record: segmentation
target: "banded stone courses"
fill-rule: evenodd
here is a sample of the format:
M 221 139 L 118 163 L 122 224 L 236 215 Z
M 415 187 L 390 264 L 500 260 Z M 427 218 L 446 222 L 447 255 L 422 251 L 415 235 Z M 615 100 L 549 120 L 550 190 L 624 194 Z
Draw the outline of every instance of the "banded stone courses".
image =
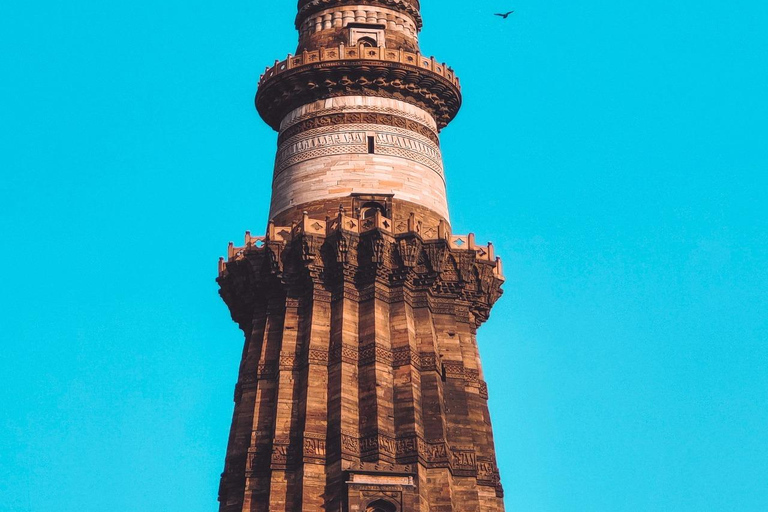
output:
M 418 34 L 422 24 L 418 0 L 300 0 L 296 21 L 300 51 L 266 68 L 254 102 L 263 119 L 278 133 L 269 219 L 264 237 L 247 233 L 242 247 L 230 243 L 227 258 L 219 260 L 219 293 L 246 337 L 234 395 L 235 406 L 219 496 L 220 512 L 503 512 L 504 506 L 488 406 L 488 386 L 484 379 L 476 333 L 502 294 L 503 270 L 491 244 L 477 245 L 473 235 L 452 234 L 439 132 L 456 116 L 461 104 L 460 82 L 450 67 L 419 52 Z

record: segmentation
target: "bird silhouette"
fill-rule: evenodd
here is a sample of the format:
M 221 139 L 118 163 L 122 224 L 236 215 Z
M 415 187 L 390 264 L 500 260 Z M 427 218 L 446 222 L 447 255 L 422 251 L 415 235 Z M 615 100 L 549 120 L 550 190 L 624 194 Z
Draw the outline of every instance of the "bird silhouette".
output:
M 515 11 L 510 11 L 508 12 L 503 14 L 499 13 L 495 13 L 495 15 L 504 18 L 502 19 L 506 19 Z

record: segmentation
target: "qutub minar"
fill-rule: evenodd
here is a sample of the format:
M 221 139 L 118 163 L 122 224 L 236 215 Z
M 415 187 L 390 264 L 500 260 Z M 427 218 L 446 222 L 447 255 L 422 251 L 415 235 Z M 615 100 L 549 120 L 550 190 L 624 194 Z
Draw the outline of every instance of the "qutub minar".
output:
M 299 0 L 296 24 L 300 39 L 297 52 L 267 69 L 260 81 L 255 103 L 261 117 L 279 133 L 268 228 L 263 238 L 246 234 L 244 247 L 230 245 L 228 261 L 220 260 L 219 291 L 246 337 L 235 395 L 235 408 L 219 499 L 222 512 L 332 511 L 339 512 L 487 512 L 504 510 L 476 332 L 501 294 L 502 267 L 491 246 L 476 245 L 473 235 L 452 235 L 438 132 L 456 116 L 461 103 L 459 81 L 449 67 L 420 53 L 417 37 L 422 24 L 418 0 Z

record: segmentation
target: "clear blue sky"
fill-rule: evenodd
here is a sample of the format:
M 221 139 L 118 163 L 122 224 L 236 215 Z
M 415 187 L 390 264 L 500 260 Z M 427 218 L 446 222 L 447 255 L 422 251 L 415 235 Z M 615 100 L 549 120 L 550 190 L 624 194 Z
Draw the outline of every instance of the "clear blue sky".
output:
M 762 512 L 768 510 L 768 264 L 767 233 L 768 5 L 765 1 L 492 1 L 424 0 L 422 50 L 452 64 L 463 80 L 464 110 L 442 136 L 454 231 L 493 240 L 506 263 L 507 291 L 480 335 L 508 511 L 513 512 Z M 259 119 L 251 103 L 260 71 L 295 48 L 294 1 L 0 1 L 0 511 L 135 512 L 215 510 L 242 338 L 217 295 L 216 263 L 229 241 L 265 229 L 276 136 Z M 517 12 L 504 22 L 490 14 L 514 8 Z

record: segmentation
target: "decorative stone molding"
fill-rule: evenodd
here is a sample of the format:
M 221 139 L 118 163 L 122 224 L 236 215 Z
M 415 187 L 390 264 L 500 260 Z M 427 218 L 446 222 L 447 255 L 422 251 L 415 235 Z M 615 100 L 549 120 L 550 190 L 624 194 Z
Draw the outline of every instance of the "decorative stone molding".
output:
M 431 134 L 433 138 L 426 137 L 420 133 L 408 129 L 384 125 L 364 124 L 338 124 L 309 129 L 299 132 L 292 137 L 281 141 L 278 147 L 275 164 L 274 177 L 288 168 L 317 157 L 339 155 L 369 155 L 368 137 L 373 137 L 375 144 L 375 155 L 396 157 L 419 163 L 436 173 L 444 181 L 444 173 L 441 153 L 434 134 L 422 126 L 423 130 Z M 400 179 L 396 172 L 389 176 L 389 181 Z M 340 179 L 337 185 L 343 186 L 345 181 Z M 406 161 L 399 165 L 409 167 Z M 353 115 L 354 120 L 361 116 Z M 396 171 L 398 166 L 394 165 Z
M 425 109 L 434 116 L 439 130 L 444 127 L 456 116 L 461 105 L 461 95 L 459 81 L 454 72 L 444 64 L 439 63 L 433 58 L 414 53 L 383 48 L 348 47 L 342 46 L 335 48 L 324 48 L 288 58 L 267 69 L 261 78 L 255 102 L 257 109 L 264 120 L 278 132 L 282 118 L 293 109 L 319 99 L 353 95 L 373 96 L 398 99 Z
M 328 220 L 313 219 L 306 216 L 303 221 L 288 229 L 270 225 L 266 237 L 254 237 L 247 233 L 245 248 L 230 244 L 228 261 L 220 260 L 220 284 L 225 285 L 231 272 L 239 274 L 245 262 L 247 275 L 255 282 L 268 282 L 275 277 L 286 280 L 305 273 L 306 259 L 303 255 L 310 239 L 314 245 L 319 243 L 318 256 L 310 264 L 321 269 L 327 287 L 340 271 L 354 283 L 363 278 L 371 264 L 390 283 L 400 282 L 405 275 L 407 285 L 415 290 L 429 290 L 433 298 L 428 300 L 429 307 L 437 314 L 445 314 L 472 320 L 477 326 L 487 320 L 491 307 L 501 295 L 501 285 L 504 280 L 500 258 L 495 258 L 492 244 L 475 246 L 474 235 L 462 236 L 443 233 L 444 239 L 425 240 L 412 231 L 395 232 L 390 220 L 378 215 L 370 226 L 367 219 L 358 219 L 341 212 L 336 218 Z M 376 233 L 394 247 L 393 257 L 377 262 L 368 241 L 361 239 L 361 233 Z M 379 353 L 378 347 L 370 346 L 349 357 L 354 363 L 381 360 L 392 363 L 395 356 L 389 351 Z M 290 355 L 284 355 L 281 360 L 258 366 L 257 379 L 275 379 L 278 363 L 280 369 L 296 368 L 299 363 L 288 361 Z M 228 290 L 224 295 L 234 310 L 248 310 L 252 295 L 240 293 L 236 287 L 222 286 Z M 478 376 L 467 374 L 461 362 L 446 362 L 442 369 L 448 378 L 474 381 Z M 427 354 L 420 354 L 421 370 L 437 365 Z M 280 241 L 273 242 L 269 235 L 289 230 L 290 236 L 282 235 Z M 263 265 L 263 261 L 274 261 L 278 252 L 285 255 L 277 261 L 277 267 Z M 417 223 L 413 217 L 405 228 L 412 229 Z M 348 297 L 360 301 L 360 291 Z M 336 360 L 339 356 L 331 352 L 330 361 Z M 481 382 L 480 387 L 481 396 L 486 392 Z M 354 291 L 345 287 L 344 294 Z M 254 274 L 255 267 L 263 270 Z
M 498 485 L 498 469 L 494 461 L 486 457 L 478 457 L 473 447 L 449 447 L 444 439 L 427 440 L 417 435 L 395 438 L 386 435 L 376 434 L 360 437 L 354 433 L 341 433 L 341 447 L 343 453 L 356 458 L 382 454 L 394 460 L 399 464 L 411 464 L 417 461 L 429 468 L 448 468 L 453 475 L 478 477 L 478 484 L 494 487 Z M 275 438 L 271 444 L 257 445 L 249 450 L 250 467 L 256 468 L 269 452 L 272 465 L 282 469 L 296 464 L 301 456 L 305 462 L 323 464 L 327 457 L 326 438 L 321 434 L 304 433 L 304 439 Z M 397 479 L 389 483 L 412 486 L 412 482 Z
M 384 26 L 388 30 L 401 31 L 414 39 L 418 34 L 418 29 L 412 18 L 392 9 L 370 6 L 362 7 L 358 5 L 331 8 L 317 13 L 305 19 L 299 29 L 300 35 L 304 36 L 315 33 L 336 28 L 343 28 L 352 23 L 358 23 Z
M 353 124 L 365 126 L 366 131 L 370 125 L 382 125 L 411 131 L 429 139 L 439 147 L 439 139 L 435 131 L 420 123 L 393 114 L 370 112 L 353 112 L 349 113 L 327 114 L 314 116 L 294 124 L 280 133 L 278 140 L 278 147 L 290 138 L 312 129 L 334 127 Z
M 303 445 L 303 452 L 304 460 L 312 463 L 323 464 L 325 463 L 326 455 L 326 440 L 324 435 L 320 434 L 305 434 Z
M 425 110 L 406 102 L 393 99 L 364 96 L 339 96 L 331 98 L 319 100 L 301 106 L 290 112 L 281 122 L 280 131 L 284 131 L 290 128 L 295 124 L 318 116 L 334 114 L 388 114 L 424 125 L 437 134 L 437 125 L 431 114 Z
M 418 30 L 422 28 L 423 22 L 420 13 L 420 7 L 417 0 L 302 0 L 299 5 L 299 11 L 296 18 L 296 28 L 300 29 L 305 19 L 313 14 L 326 9 L 338 6 L 350 5 L 361 6 L 381 6 L 406 13 L 412 18 Z

